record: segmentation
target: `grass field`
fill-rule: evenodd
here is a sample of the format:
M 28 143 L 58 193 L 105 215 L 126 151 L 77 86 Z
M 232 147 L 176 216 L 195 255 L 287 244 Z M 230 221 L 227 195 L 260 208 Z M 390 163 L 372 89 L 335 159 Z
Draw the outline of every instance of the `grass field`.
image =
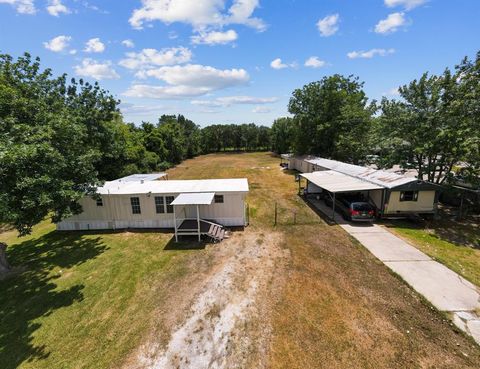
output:
M 171 179 L 239 177 L 248 177 L 251 191 L 248 198 L 252 224 L 234 237 L 248 239 L 249 235 L 276 233 L 279 247 L 288 252 L 288 260 L 277 269 L 268 300 L 257 302 L 265 305 L 263 317 L 268 328 L 266 351 L 241 352 L 243 356 L 261 356 L 266 368 L 474 368 L 480 365 L 480 349 L 471 340 L 452 328 L 450 323 L 337 226 L 326 225 L 296 194 L 296 186 L 292 174 L 280 171 L 277 159 L 267 153 L 229 154 L 196 157 L 169 171 Z M 174 326 L 184 318 L 194 298 L 188 290 L 217 270 L 223 243 L 213 246 L 194 248 L 195 244 L 172 244 L 172 233 L 152 232 L 85 233 L 58 233 L 51 224 L 44 222 L 35 228 L 31 236 L 19 240 L 11 230 L 0 234 L 0 240 L 9 243 L 8 255 L 10 262 L 18 268 L 18 274 L 0 283 L 0 369 L 109 368 L 130 367 L 136 349 L 154 335 L 161 346 L 166 343 Z M 245 323 L 243 334 L 255 338 L 261 333 L 256 325 Z M 273 226 L 274 202 L 278 207 L 278 226 Z
M 392 231 L 405 239 L 425 253 L 435 259 L 444 264 L 470 281 L 480 288 L 480 224 L 466 221 L 461 222 L 448 219 L 436 221 L 430 221 L 423 225 L 405 221 L 387 222 L 387 227 Z

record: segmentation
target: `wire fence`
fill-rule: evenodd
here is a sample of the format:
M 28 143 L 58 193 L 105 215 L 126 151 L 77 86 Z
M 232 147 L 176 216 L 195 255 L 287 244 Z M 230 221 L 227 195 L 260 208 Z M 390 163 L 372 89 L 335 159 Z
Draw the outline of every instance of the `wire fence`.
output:
M 307 208 L 298 209 L 296 208 L 289 208 L 282 206 L 276 202 L 272 206 L 271 212 L 272 222 L 274 226 L 285 226 L 306 225 L 317 224 L 322 223 L 322 215 L 318 213 L 316 209 L 312 207 L 310 203 L 306 202 L 306 204 L 315 212 L 313 213 Z

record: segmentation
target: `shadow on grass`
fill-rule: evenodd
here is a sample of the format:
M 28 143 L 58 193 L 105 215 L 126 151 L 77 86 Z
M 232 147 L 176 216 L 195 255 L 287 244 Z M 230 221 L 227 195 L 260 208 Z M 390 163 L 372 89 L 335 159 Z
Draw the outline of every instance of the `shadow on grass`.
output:
M 30 362 L 47 358 L 50 354 L 46 345 L 36 345 L 32 342 L 35 331 L 41 327 L 41 323 L 35 321 L 50 314 L 54 311 L 83 300 L 82 290 L 85 285 L 79 284 L 63 290 L 58 290 L 55 281 L 58 277 L 51 270 L 57 267 L 64 268 L 70 268 L 95 258 L 107 249 L 100 238 L 84 238 L 81 232 L 64 233 L 53 231 L 39 238 L 22 242 L 8 249 L 9 262 L 24 271 L 0 281 L 0 368 L 5 369 L 17 368 L 21 363 L 26 361 Z
M 198 242 L 197 236 L 179 236 L 179 240 L 180 241 L 176 242 L 174 237 L 171 238 L 164 248 L 165 251 L 174 250 L 204 250 L 208 242 L 204 241 Z
M 460 247 L 466 247 L 480 249 L 480 239 L 479 226 L 474 224 L 469 224 L 463 223 L 450 219 L 446 219 L 430 221 L 419 221 L 405 219 L 401 220 L 386 220 L 381 223 L 388 228 L 394 228 L 406 230 L 416 230 L 426 232 L 432 237 L 448 242 Z

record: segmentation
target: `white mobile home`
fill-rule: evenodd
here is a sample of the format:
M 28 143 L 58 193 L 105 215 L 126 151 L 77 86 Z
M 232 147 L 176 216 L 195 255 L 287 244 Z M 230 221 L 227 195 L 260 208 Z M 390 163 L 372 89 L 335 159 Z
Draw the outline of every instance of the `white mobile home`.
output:
M 337 176 L 320 175 L 306 176 L 307 182 L 306 192 L 311 194 L 320 193 L 324 190 L 334 193 L 360 192 L 376 207 L 380 216 L 404 216 L 410 214 L 435 214 L 438 200 L 438 186 L 432 183 L 390 172 L 364 167 L 323 158 L 309 156 L 307 157 L 292 157 L 289 161 L 289 169 L 294 169 L 304 173 L 328 172 L 342 174 L 342 179 Z M 346 183 L 350 183 L 348 188 L 341 187 Z M 331 182 L 334 176 L 336 181 Z
M 245 199 L 249 189 L 247 179 L 165 180 L 157 180 L 165 177 L 161 175 L 135 175 L 108 182 L 97 189 L 98 197 L 85 196 L 80 202 L 84 212 L 66 219 L 57 224 L 57 230 L 84 230 L 107 229 L 144 228 L 172 228 L 180 234 L 193 234 L 208 233 L 209 229 L 201 231 L 213 224 L 220 227 L 227 226 L 245 226 L 247 221 L 245 207 Z

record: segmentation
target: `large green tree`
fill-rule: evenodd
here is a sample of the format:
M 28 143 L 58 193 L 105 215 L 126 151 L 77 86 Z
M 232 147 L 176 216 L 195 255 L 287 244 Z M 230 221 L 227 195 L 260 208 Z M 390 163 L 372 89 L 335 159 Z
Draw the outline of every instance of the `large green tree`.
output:
M 310 83 L 294 91 L 289 102 L 289 112 L 294 115 L 294 137 L 293 144 L 295 152 L 299 154 L 312 154 L 356 163 L 364 157 L 368 148 L 366 144 L 371 127 L 371 118 L 375 110 L 375 103 L 368 104 L 368 100 L 363 88 L 363 84 L 357 77 L 349 76 L 336 75 L 325 77 L 319 81 Z M 364 145 L 355 144 L 362 141 Z
M 453 72 L 447 69 L 443 74 L 438 76 L 425 73 L 419 79 L 399 88 L 400 99 L 396 100 L 383 99 L 381 105 L 381 115 L 377 130 L 378 144 L 380 145 L 382 165 L 400 164 L 405 169 L 414 168 L 418 173 L 418 178 L 441 184 L 451 178 L 456 165 L 463 163 L 472 178 L 478 178 L 480 131 L 479 119 L 480 107 L 480 63 L 478 55 L 475 61 L 464 60 Z
M 118 118 L 117 101 L 97 85 L 74 81 L 67 83 L 66 76 L 54 77 L 49 69 L 41 70 L 39 59 L 32 60 L 31 56 L 26 54 L 16 60 L 7 55 L 0 55 L 0 223 L 12 225 L 22 235 L 28 234 L 34 225 L 49 215 L 53 221 L 58 221 L 65 217 L 80 211 L 78 200 L 86 193 L 93 193 L 99 178 L 99 173 L 106 175 L 111 162 L 123 148 L 117 146 L 116 139 Z M 0 267 L 0 271 L 5 271 L 8 266 L 4 262 Z
M 272 125 L 271 130 L 272 150 L 278 154 L 287 153 L 291 151 L 292 147 L 292 143 L 294 138 L 293 133 L 294 128 L 293 123 L 293 119 L 288 117 L 283 117 L 275 120 Z

